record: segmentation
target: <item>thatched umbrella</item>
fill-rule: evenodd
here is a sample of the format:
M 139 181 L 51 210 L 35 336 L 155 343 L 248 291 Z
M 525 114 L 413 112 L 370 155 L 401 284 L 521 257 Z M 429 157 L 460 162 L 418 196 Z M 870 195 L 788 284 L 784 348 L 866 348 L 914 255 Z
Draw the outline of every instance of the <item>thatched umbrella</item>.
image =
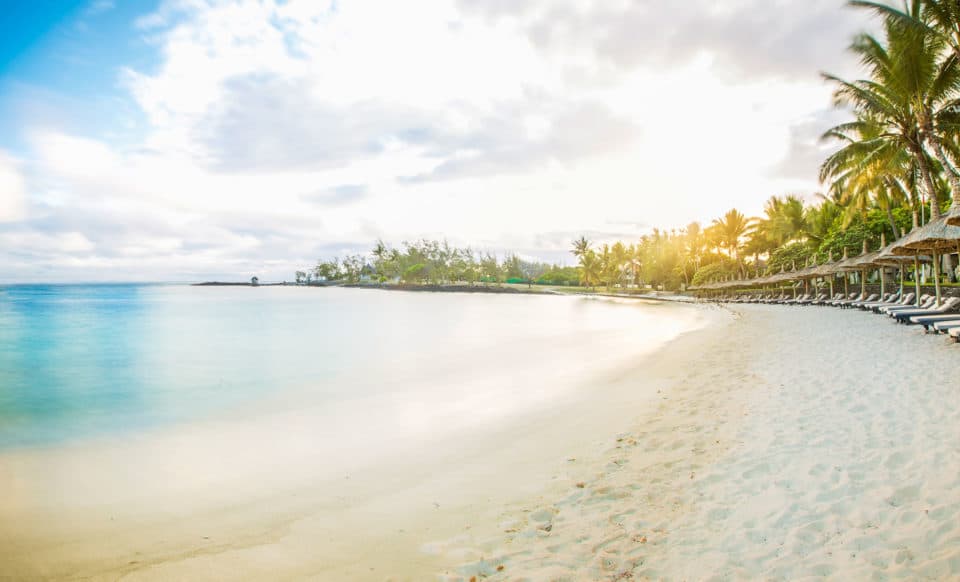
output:
M 846 261 L 842 262 L 837 268 L 839 271 L 843 272 L 846 280 L 847 274 L 853 272 L 859 272 L 861 276 L 861 294 L 865 293 L 865 268 L 860 263 L 860 261 L 868 256 L 868 244 L 865 238 L 862 244 L 862 251 L 860 255 L 850 258 Z
M 904 295 L 906 265 L 909 263 L 914 263 L 915 272 L 919 275 L 919 262 L 929 262 L 933 259 L 927 256 L 922 256 L 916 253 L 909 255 L 902 255 L 894 254 L 893 250 L 900 244 L 901 238 L 880 250 L 875 262 L 880 265 L 893 266 L 898 268 L 900 272 L 900 296 Z M 915 276 L 915 302 L 919 306 L 920 298 L 920 281 L 919 276 Z
M 881 252 L 886 246 L 886 238 L 884 233 L 881 233 L 881 245 L 879 250 L 871 252 L 867 252 L 868 247 L 865 239 L 864 242 L 864 252 L 858 257 L 851 261 L 851 266 L 855 266 L 860 268 L 861 276 L 861 294 L 866 293 L 866 273 L 872 268 L 879 267 L 881 282 L 881 296 L 885 294 L 885 278 L 883 266 L 876 262 Z
M 803 269 L 795 273 L 793 277 L 804 282 L 804 294 L 809 294 L 809 284 L 812 279 L 818 277 L 817 273 L 818 267 L 816 263 L 816 257 L 813 257 L 812 264 L 808 265 Z
M 793 281 L 797 280 L 796 274 L 798 273 L 795 259 L 792 263 L 792 270 L 788 273 L 784 280 L 787 281 Z M 793 293 L 793 298 L 796 299 L 797 297 L 797 288 L 791 284 L 791 286 Z
M 849 297 L 849 280 L 846 275 L 846 271 L 853 259 L 849 257 L 847 247 L 844 247 L 843 257 L 837 262 L 833 264 L 830 272 L 833 276 L 838 273 L 844 273 L 844 295 Z
M 776 274 L 769 274 L 761 277 L 757 277 L 754 281 L 754 285 L 758 286 L 763 290 L 767 285 L 771 284 L 778 275 Z
M 946 217 L 948 225 L 956 226 L 960 226 L 960 202 L 954 200 L 950 209 Z
M 951 211 L 951 214 L 937 218 L 922 227 L 915 229 L 909 234 L 898 241 L 892 252 L 897 255 L 906 256 L 917 255 L 921 252 L 929 252 L 932 256 L 935 288 L 937 305 L 939 306 L 941 301 L 940 272 L 940 257 L 943 252 L 950 253 L 955 251 L 960 240 L 960 227 L 947 225 L 947 217 L 955 214 Z
M 766 284 L 778 284 L 786 280 L 789 276 L 784 265 L 781 269 L 780 273 L 775 274 L 767 278 Z
M 830 297 L 834 297 L 834 279 L 833 275 L 835 272 L 835 263 L 833 260 L 833 251 L 831 249 L 828 255 L 828 262 L 820 266 L 815 268 L 815 273 L 817 277 L 824 278 L 829 276 Z

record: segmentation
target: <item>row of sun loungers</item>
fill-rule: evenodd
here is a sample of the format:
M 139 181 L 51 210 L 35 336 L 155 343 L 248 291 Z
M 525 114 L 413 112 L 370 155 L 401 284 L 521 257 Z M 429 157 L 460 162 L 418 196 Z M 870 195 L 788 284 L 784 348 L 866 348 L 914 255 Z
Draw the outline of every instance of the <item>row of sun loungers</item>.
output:
M 889 316 L 899 323 L 906 325 L 922 325 L 928 333 L 940 333 L 947 334 L 960 343 L 960 297 L 948 297 L 937 306 L 936 297 L 924 294 L 917 302 L 915 293 L 906 293 L 902 296 L 898 293 L 890 293 L 881 297 L 877 294 L 837 294 L 832 297 L 828 294 L 822 293 L 818 295 L 808 294 L 792 297 L 782 294 L 769 294 L 761 296 L 748 296 L 721 298 L 720 302 L 741 303 L 762 303 L 767 304 L 832 306 L 844 309 L 859 309 Z

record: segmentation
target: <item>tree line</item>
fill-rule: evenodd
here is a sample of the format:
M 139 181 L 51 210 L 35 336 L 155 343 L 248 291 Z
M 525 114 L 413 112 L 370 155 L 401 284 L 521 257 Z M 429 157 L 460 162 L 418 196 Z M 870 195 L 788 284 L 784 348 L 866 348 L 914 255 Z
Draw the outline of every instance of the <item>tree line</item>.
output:
M 549 285 L 578 285 L 580 277 L 578 268 L 528 260 L 515 253 L 509 253 L 502 257 L 490 252 L 480 252 L 470 248 L 451 246 L 446 240 L 424 240 L 403 242 L 400 247 L 393 247 L 379 240 L 369 254 L 356 254 L 320 261 L 311 269 L 296 272 L 296 283 L 303 284 L 337 281 L 352 284 L 363 282 L 410 284 L 490 284 L 519 283 Z
M 960 204 L 960 174 L 957 162 L 960 157 L 960 3 L 955 0 L 909 0 L 899 7 L 875 1 L 853 0 L 849 5 L 869 11 L 882 20 L 881 35 L 857 34 L 849 48 L 864 66 L 865 78 L 850 81 L 825 72 L 822 77 L 834 87 L 834 105 L 850 114 L 850 119 L 826 131 L 821 139 L 839 146 L 821 165 L 819 177 L 825 191 L 808 202 L 794 195 L 770 197 L 760 218 L 748 218 L 734 208 L 704 228 L 696 222 L 681 230 L 655 231 L 633 246 L 603 245 L 596 248 L 583 238 L 574 242 L 571 252 L 578 258 L 582 281 L 617 284 L 624 279 L 619 273 L 640 273 L 639 281 L 670 288 L 727 278 L 760 275 L 841 256 L 846 248 L 857 255 L 865 239 L 872 250 L 879 248 L 882 233 L 890 243 L 915 227 L 937 219 L 954 204 Z M 956 282 L 953 256 L 944 255 L 943 275 Z M 612 249 L 627 248 L 631 256 L 622 258 Z

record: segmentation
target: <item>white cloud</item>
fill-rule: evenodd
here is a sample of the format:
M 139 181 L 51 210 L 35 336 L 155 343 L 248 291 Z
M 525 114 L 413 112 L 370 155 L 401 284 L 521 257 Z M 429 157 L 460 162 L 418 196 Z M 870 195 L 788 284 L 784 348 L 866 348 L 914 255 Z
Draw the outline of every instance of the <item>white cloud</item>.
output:
M 446 236 L 455 242 L 552 257 L 566 249 L 570 232 L 638 236 L 651 225 L 670 227 L 711 218 L 734 206 L 754 214 L 771 194 L 816 188 L 810 139 L 832 119 L 823 115 L 830 93 L 816 76 L 820 68 L 846 72 L 850 60 L 841 52 L 856 24 L 840 0 L 797 2 L 746 0 L 733 2 L 639 3 L 599 0 L 484 2 L 425 0 L 413 4 L 367 0 L 345 2 L 169 0 L 136 23 L 161 56 L 154 70 L 125 70 L 121 80 L 145 115 L 147 128 L 139 143 L 112 143 L 50 129 L 29 129 L 32 151 L 22 164 L 29 178 L 30 217 L 20 170 L 9 158 L 0 158 L 0 180 L 16 179 L 18 195 L 0 200 L 3 241 L 21 240 L 16 252 L 0 249 L 0 263 L 18 277 L 130 278 L 287 277 L 294 269 L 319 257 L 365 247 L 377 236 L 393 242 L 423 236 Z
M 8 154 L 0 150 L 0 222 L 10 222 L 22 220 L 26 213 L 26 188 L 24 179 L 19 168 L 19 164 Z

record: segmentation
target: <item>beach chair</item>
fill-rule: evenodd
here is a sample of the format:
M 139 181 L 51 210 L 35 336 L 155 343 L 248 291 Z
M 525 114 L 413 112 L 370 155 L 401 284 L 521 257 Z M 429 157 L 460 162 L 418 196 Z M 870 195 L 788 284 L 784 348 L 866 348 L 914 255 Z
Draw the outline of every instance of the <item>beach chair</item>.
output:
M 872 306 L 871 309 L 874 313 L 881 313 L 881 309 L 896 307 L 904 307 L 913 304 L 916 296 L 912 292 L 906 294 L 897 301 L 889 304 L 881 304 Z
M 956 310 L 960 302 L 960 298 L 956 297 L 951 297 L 946 300 L 938 307 L 933 307 L 928 309 L 902 310 L 898 311 L 892 315 L 900 324 L 913 324 L 912 317 L 917 316 L 946 314 Z
M 862 300 L 867 297 L 863 294 L 858 295 L 854 294 L 850 298 L 835 302 L 832 305 L 843 308 L 854 302 Z
M 960 322 L 960 314 L 956 313 L 949 313 L 945 314 L 916 316 L 910 317 L 910 323 L 922 325 L 927 332 L 933 331 L 935 332 L 940 331 L 934 327 L 936 324 L 943 323 L 948 325 L 952 322 Z
M 896 311 L 908 310 L 925 309 L 931 307 L 935 302 L 935 296 L 925 294 L 920 297 L 919 306 L 907 304 L 882 307 L 879 312 L 892 316 Z
M 873 308 L 878 306 L 893 305 L 899 303 L 901 299 L 899 292 L 888 294 L 885 299 L 873 302 L 865 302 L 859 305 L 858 307 L 863 310 L 873 310 Z
M 949 320 L 941 321 L 932 324 L 933 329 L 938 333 L 949 333 L 953 329 L 960 328 L 960 316 L 957 316 L 957 318 L 953 320 Z
M 843 294 L 838 293 L 831 297 L 828 297 L 821 301 L 814 302 L 814 305 L 826 305 L 831 303 L 831 302 L 840 300 L 844 298 Z
M 821 301 L 827 298 L 829 296 L 826 294 L 821 294 L 815 297 L 812 297 L 800 303 L 802 305 L 811 305 L 816 302 Z
M 803 301 L 811 299 L 811 295 L 805 294 L 789 300 L 784 302 L 784 304 L 789 305 L 796 305 Z
M 896 293 L 888 293 L 880 297 L 875 297 L 872 299 L 869 298 L 865 300 L 852 303 L 849 307 L 853 307 L 863 309 L 865 305 L 875 303 L 889 303 L 895 297 Z
M 881 309 L 884 309 L 894 307 L 904 307 L 915 304 L 913 300 L 917 297 L 916 293 L 908 293 L 899 299 L 901 300 L 885 305 L 878 305 L 872 308 L 874 313 L 880 313 Z
M 835 306 L 839 306 L 843 303 L 849 301 L 854 301 L 860 296 L 856 293 L 851 293 L 851 294 L 840 299 L 841 300 L 832 301 L 829 305 Z
M 872 294 L 867 297 L 863 299 L 858 299 L 858 300 L 841 305 L 842 308 L 851 308 L 858 307 L 864 303 L 877 301 L 880 297 L 879 294 Z

